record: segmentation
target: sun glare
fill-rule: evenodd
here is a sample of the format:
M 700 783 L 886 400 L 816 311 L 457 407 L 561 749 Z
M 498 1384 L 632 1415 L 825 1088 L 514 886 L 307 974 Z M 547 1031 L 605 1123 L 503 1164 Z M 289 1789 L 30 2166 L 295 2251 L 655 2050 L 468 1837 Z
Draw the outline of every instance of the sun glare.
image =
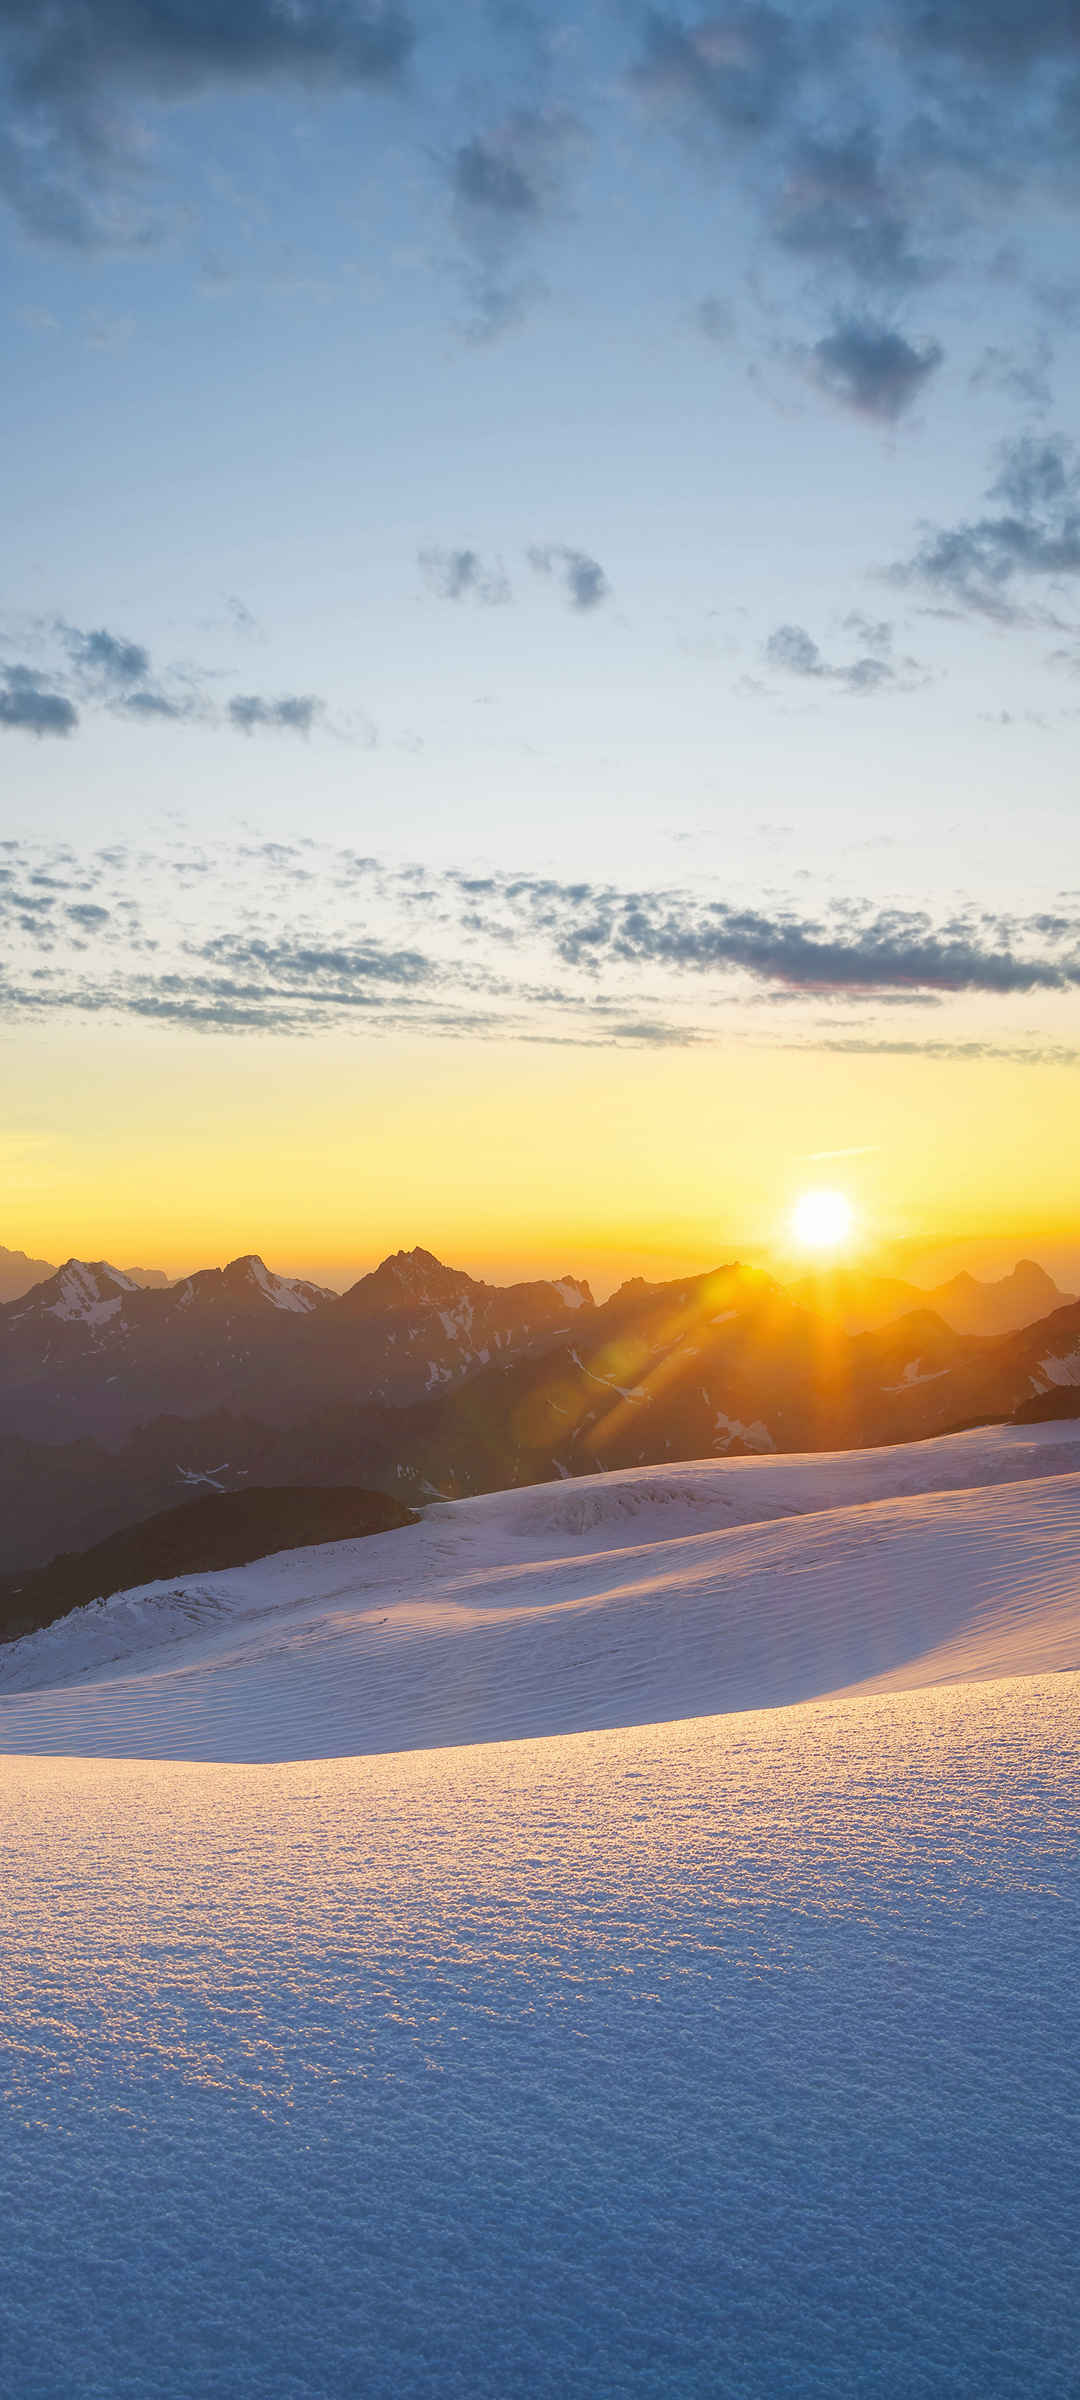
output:
M 820 1251 L 832 1251 L 841 1248 L 850 1239 L 855 1217 L 850 1202 L 842 1192 L 830 1188 L 805 1192 L 797 1202 L 792 1213 L 791 1228 L 794 1239 L 802 1247 Z

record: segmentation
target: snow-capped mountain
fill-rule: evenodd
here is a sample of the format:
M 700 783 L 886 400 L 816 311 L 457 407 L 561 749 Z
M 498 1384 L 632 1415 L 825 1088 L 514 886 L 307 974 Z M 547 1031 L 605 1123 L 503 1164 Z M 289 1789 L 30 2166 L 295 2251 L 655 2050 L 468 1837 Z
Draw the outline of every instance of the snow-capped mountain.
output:
M 1080 1386 L 1080 1302 L 1016 1333 L 990 1338 L 956 1334 L 934 1311 L 918 1310 L 882 1328 L 854 1336 L 800 1306 L 766 1275 L 736 1266 L 679 1285 L 630 1283 L 537 1356 L 487 1368 L 462 1394 L 448 1393 L 422 1452 L 424 1482 L 440 1492 L 475 1492 L 544 1479 L 697 1457 L 827 1449 L 921 1438 L 987 1419 L 1006 1418 L 1040 1395 Z
M 830 1315 L 804 1307 L 765 1273 L 733 1264 L 711 1275 L 654 1285 L 635 1278 L 599 1307 L 574 1278 L 497 1288 L 414 1249 L 390 1257 L 343 1296 L 276 1274 L 252 1255 L 149 1292 L 104 1262 L 71 1262 L 0 1314 L 0 1571 L 21 1568 L 95 1541 L 190 1494 L 265 1484 L 367 1484 L 409 1502 L 684 1459 L 820 1450 L 918 1439 L 984 1420 L 1075 1409 L 1080 1388 L 1080 1302 L 1016 1331 L 990 1338 L 959 1334 L 927 1308 L 854 1336 Z
M 593 1306 L 587 1286 L 570 1279 L 497 1288 L 446 1267 L 424 1250 L 390 1257 L 342 1297 L 316 1284 L 277 1274 L 254 1254 L 185 1277 L 166 1289 L 145 1288 L 106 1262 L 70 1261 L 0 1312 L 0 1428 L 33 1440 L 62 1441 L 85 1435 L 114 1441 L 162 1414 L 195 1416 L 223 1407 L 254 1412 L 277 1426 L 336 1401 L 406 1404 L 562 1330 Z
M 354 1355 L 358 1341 L 368 1346 L 372 1369 L 370 1397 L 389 1401 L 416 1398 L 461 1380 L 462 1374 L 518 1354 L 522 1346 L 559 1331 L 595 1306 L 588 1285 L 573 1278 L 494 1286 L 444 1265 L 426 1249 L 396 1252 L 344 1294 L 328 1324 L 328 1339 Z M 374 1366 L 381 1351 L 381 1367 Z

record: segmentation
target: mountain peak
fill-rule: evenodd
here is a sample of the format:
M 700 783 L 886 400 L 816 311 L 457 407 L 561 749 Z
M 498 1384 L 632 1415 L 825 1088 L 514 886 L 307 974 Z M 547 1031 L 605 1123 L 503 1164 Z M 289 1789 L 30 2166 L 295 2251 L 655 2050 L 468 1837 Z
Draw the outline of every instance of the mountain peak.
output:
M 333 1292 L 302 1279 L 282 1276 L 268 1268 L 259 1254 L 249 1253 L 232 1260 L 220 1271 L 222 1286 L 226 1291 L 246 1297 L 256 1296 L 276 1309 L 295 1314 L 308 1314 L 325 1303 L 338 1297 Z
M 49 1313 L 66 1322 L 84 1321 L 93 1324 L 103 1322 L 120 1308 L 124 1295 L 139 1288 L 122 1272 L 104 1261 L 88 1262 L 70 1257 L 38 1291 L 51 1294 L 40 1303 Z

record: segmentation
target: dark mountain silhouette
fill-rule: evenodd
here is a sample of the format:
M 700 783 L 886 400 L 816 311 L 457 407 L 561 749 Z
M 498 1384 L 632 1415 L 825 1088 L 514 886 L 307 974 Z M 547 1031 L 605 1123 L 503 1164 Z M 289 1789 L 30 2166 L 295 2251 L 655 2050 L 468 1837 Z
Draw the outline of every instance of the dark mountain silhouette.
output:
M 57 1556 L 47 1567 L 0 1580 L 0 1641 L 41 1627 L 79 1606 L 143 1584 L 236 1567 L 280 1551 L 363 1537 L 392 1530 L 414 1521 L 412 1512 L 384 1493 L 342 1486 L 262 1489 L 211 1493 L 154 1516 L 81 1553 Z
M 69 1268 L 7 1317 L 12 1374 L 3 1397 L 9 1426 L 31 1397 L 49 1428 L 75 1422 L 74 1440 L 0 1430 L 0 1571 L 16 1571 L 89 1544 L 200 1491 L 295 1485 L 360 1485 L 382 1489 L 404 1504 L 628 1465 L 756 1451 L 822 1449 L 908 1440 L 1017 1412 L 1068 1413 L 1080 1381 L 1080 1303 L 1072 1302 L 1020 1331 L 987 1337 L 958 1333 L 927 1308 L 854 1336 L 828 1310 L 808 1309 L 764 1272 L 734 1264 L 707 1275 L 656 1285 L 634 1278 L 599 1307 L 578 1283 L 487 1287 L 417 1251 L 388 1260 L 341 1299 L 275 1278 L 254 1259 L 187 1281 L 168 1293 L 132 1293 L 109 1268 Z
M 257 1411 L 271 1422 L 286 1423 L 335 1399 L 403 1404 L 562 1328 L 593 1302 L 586 1286 L 573 1281 L 494 1287 L 442 1266 L 424 1250 L 390 1258 L 342 1297 L 306 1281 L 275 1275 L 254 1255 L 186 1277 L 166 1289 L 144 1289 L 104 1262 L 71 1262 L 0 1312 L 0 1429 L 37 1440 L 62 1441 L 87 1436 L 114 1442 L 163 1413 L 194 1417 L 216 1408 Z
M 50 1262 L 28 1256 L 24 1251 L 6 1249 L 0 1244 L 0 1305 L 16 1300 L 44 1281 L 56 1275 L 58 1271 Z M 144 1288 L 166 1288 L 171 1280 L 163 1271 L 151 1268 L 131 1267 L 121 1271 L 127 1281 Z

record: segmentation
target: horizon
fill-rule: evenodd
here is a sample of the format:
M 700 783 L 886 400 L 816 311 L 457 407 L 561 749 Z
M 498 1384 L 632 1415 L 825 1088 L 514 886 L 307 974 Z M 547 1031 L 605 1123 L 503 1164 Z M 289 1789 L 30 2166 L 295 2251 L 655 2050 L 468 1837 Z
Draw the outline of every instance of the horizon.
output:
M 825 1153 L 848 1158 L 852 1206 L 878 1239 L 1070 1241 L 1080 1220 L 1079 863 L 1072 768 L 1080 658 L 1080 450 L 1071 425 L 1080 336 L 1072 251 L 1071 33 L 1065 20 L 884 0 L 841 21 L 742 1 L 719 16 L 599 8 L 583 21 L 476 0 L 449 22 L 395 5 L 257 2 L 223 44 L 197 11 L 63 4 L 0 32 L 10 170 L 0 192 L 11 296 L 4 427 L 17 457 L 0 624 L 0 743 L 10 771 L 0 881 L 6 1208 L 35 1244 L 181 1261 L 258 1246 L 313 1275 L 351 1271 L 422 1216 L 437 1248 L 481 1263 L 703 1259 L 718 1221 L 768 1245 Z
M 456 1255 L 424 1239 L 402 1240 L 362 1258 L 317 1266 L 268 1255 L 258 1243 L 174 1267 L 148 1256 L 115 1257 L 92 1247 L 65 1250 L 52 1260 L 25 1244 L 0 1245 L 0 1261 L 23 1258 L 53 1274 L 68 1263 L 105 1264 L 121 1272 L 164 1273 L 170 1284 L 253 1257 L 285 1278 L 315 1283 L 340 1294 L 388 1260 L 422 1249 L 446 1267 L 494 1285 L 557 1280 L 570 1275 L 586 1283 L 599 1302 L 636 1277 L 656 1283 L 703 1277 L 736 1265 L 763 1270 L 783 1285 L 843 1272 L 885 1277 L 930 1290 L 966 1272 L 980 1282 L 998 1281 L 1025 1263 L 1037 1265 L 1064 1291 L 1073 1272 L 1080 1290 L 1080 1241 L 1066 1245 L 1035 1235 L 992 1238 L 975 1235 L 945 1240 L 874 1242 L 857 1238 L 824 1258 L 791 1239 L 770 1243 L 737 1240 L 716 1243 L 712 1252 L 628 1253 L 616 1262 L 604 1254 L 591 1270 L 559 1251 L 516 1258 L 510 1253 Z

